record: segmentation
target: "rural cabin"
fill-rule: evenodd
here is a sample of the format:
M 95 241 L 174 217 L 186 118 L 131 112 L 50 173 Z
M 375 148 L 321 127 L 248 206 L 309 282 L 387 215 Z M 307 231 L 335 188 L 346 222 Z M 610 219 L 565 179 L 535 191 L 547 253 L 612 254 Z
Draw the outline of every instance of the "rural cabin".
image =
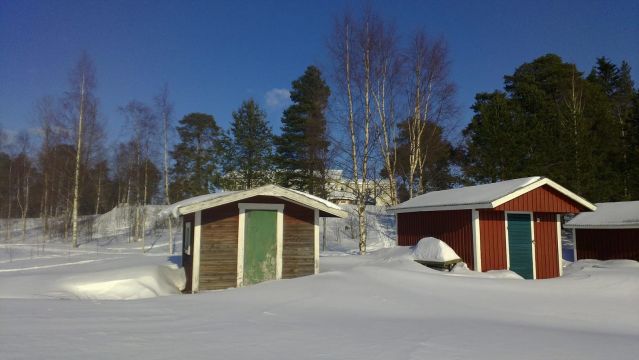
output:
M 319 272 L 319 217 L 346 217 L 347 213 L 334 204 L 309 194 L 272 185 L 268 185 L 244 191 L 223 192 L 199 196 L 176 203 L 172 209 L 174 216 L 182 217 L 183 235 L 183 250 L 182 257 L 187 279 L 185 292 L 193 293 L 202 290 L 210 290 L 244 286 L 274 279 L 291 278 L 315 274 Z
M 615 259 L 627 259 L 639 261 L 639 201 L 619 202 L 596 203 L 597 209 L 593 212 L 580 214 L 565 224 L 566 228 L 572 229 L 574 242 L 575 260 L 584 259 L 610 260 Z
M 478 271 L 509 269 L 528 279 L 542 279 L 560 276 L 562 272 L 561 243 L 561 214 L 596 210 L 594 205 L 548 178 L 540 177 L 529 177 L 482 185 L 432 192 L 421 195 L 388 209 L 396 214 L 398 246 L 414 246 L 421 238 L 430 236 L 438 238 L 447 243 L 471 269 Z

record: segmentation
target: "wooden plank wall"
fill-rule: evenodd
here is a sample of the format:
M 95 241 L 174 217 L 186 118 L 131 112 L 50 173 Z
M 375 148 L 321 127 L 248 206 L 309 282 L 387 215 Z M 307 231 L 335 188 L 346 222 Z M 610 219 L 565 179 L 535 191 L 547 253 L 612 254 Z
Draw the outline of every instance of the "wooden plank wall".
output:
M 397 218 L 398 246 L 411 246 L 416 245 L 421 238 L 431 236 L 442 240 L 450 246 L 472 270 L 474 267 L 473 244 L 472 225 L 472 214 L 471 210 L 454 210 L 452 211 L 438 211 L 406 213 L 398 213 Z
M 480 228 L 481 252 L 481 257 L 482 271 L 497 270 L 507 269 L 506 241 L 505 224 L 505 213 L 501 211 L 485 210 L 479 210 Z
M 542 279 L 553 278 L 559 276 L 559 256 L 558 249 L 556 213 L 533 213 L 534 228 L 536 279 Z
M 315 262 L 314 253 L 314 210 L 291 203 L 286 202 L 284 209 L 283 256 L 282 278 L 292 278 L 314 274 L 314 266 Z
M 200 282 L 199 286 L 200 290 L 207 290 L 222 289 L 230 287 L 235 287 L 237 283 L 237 256 L 239 209 L 236 203 L 232 203 L 202 211 L 201 243 L 200 244 L 201 251 L 200 256 Z
M 183 253 L 184 246 L 182 246 L 182 263 L 185 270 L 186 280 L 186 285 L 183 293 L 191 293 L 192 287 L 192 264 L 193 260 L 192 255 L 188 255 Z M 191 236 L 190 240 L 191 244 L 191 249 L 193 249 L 194 219 L 194 214 L 188 214 L 182 217 L 182 234 L 185 234 L 184 229 L 186 222 L 191 222 Z
M 627 259 L 639 261 L 639 229 L 576 229 L 577 247 L 577 259 L 596 259 L 600 260 Z
M 522 211 L 543 212 L 566 213 L 577 213 L 584 209 L 581 206 L 549 186 L 545 185 L 536 189 L 530 191 L 495 208 L 495 210 L 506 211 Z

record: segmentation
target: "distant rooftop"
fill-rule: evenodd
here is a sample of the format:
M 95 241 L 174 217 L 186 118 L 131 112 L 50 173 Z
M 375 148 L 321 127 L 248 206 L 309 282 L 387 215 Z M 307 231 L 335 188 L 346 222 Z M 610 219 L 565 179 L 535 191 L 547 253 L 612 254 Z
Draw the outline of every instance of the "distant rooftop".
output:
M 639 201 L 628 201 L 626 202 L 616 202 L 596 203 L 597 208 L 596 211 L 583 213 L 580 214 L 564 225 L 568 228 L 639 228 Z

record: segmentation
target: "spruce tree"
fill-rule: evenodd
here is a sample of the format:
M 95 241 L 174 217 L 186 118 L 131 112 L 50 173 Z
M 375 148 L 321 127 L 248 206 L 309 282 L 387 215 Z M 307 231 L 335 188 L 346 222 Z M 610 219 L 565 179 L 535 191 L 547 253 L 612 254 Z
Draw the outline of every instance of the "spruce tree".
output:
M 211 115 L 200 113 L 192 113 L 181 119 L 177 128 L 180 141 L 175 147 L 171 154 L 175 162 L 172 170 L 171 199 L 178 201 L 185 198 L 214 192 L 219 185 L 220 173 L 220 157 L 223 141 L 222 132 Z
M 272 156 L 273 138 L 271 129 L 267 123 L 265 113 L 252 98 L 243 102 L 239 109 L 232 114 L 233 120 L 230 131 L 231 139 L 227 142 L 226 151 L 227 171 L 224 183 L 225 188 L 231 190 L 247 189 L 271 183 L 273 176 Z
M 292 82 L 291 100 L 293 104 L 285 110 L 282 119 L 281 135 L 275 138 L 276 152 L 275 163 L 279 171 L 279 183 L 286 187 L 290 187 L 321 196 L 326 198 L 326 178 L 329 143 L 328 139 L 325 113 L 330 94 L 330 90 L 317 67 L 309 66 L 301 77 Z

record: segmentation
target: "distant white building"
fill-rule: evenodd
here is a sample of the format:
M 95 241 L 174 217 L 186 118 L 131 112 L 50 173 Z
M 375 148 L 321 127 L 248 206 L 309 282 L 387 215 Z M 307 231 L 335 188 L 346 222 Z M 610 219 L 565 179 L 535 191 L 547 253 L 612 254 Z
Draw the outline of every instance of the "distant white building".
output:
M 343 177 L 343 170 L 336 169 L 328 170 L 328 182 L 327 186 L 328 194 L 328 200 L 337 204 L 354 204 L 356 201 L 355 189 L 361 189 L 367 193 L 367 204 L 371 205 L 386 206 L 391 205 L 390 187 L 387 179 L 372 179 L 364 181 L 360 180 L 356 185 L 354 181 Z

